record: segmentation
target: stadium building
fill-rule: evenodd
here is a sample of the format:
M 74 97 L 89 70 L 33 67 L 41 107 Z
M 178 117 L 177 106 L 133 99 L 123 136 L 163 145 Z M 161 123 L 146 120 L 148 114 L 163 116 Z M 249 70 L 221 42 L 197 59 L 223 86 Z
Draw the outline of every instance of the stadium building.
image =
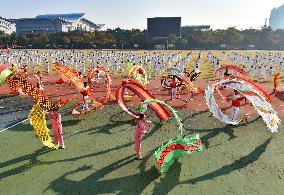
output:
M 6 34 L 10 34 L 14 32 L 15 30 L 15 24 L 11 22 L 11 21 L 4 18 L 0 17 L 0 31 L 5 33 Z
M 102 24 L 96 24 L 90 21 L 83 17 L 86 14 L 82 13 L 72 13 L 70 14 L 49 14 L 36 16 L 35 18 L 28 18 L 16 19 L 14 20 L 16 24 L 16 33 L 18 34 L 29 33 L 41 33 L 45 32 L 49 33 L 56 32 L 67 32 L 75 30 L 80 30 L 92 32 L 100 30 L 104 25 Z
M 280 6 L 282 7 L 274 8 L 272 9 L 269 20 L 269 26 L 274 30 L 280 29 L 284 29 L 284 5 Z

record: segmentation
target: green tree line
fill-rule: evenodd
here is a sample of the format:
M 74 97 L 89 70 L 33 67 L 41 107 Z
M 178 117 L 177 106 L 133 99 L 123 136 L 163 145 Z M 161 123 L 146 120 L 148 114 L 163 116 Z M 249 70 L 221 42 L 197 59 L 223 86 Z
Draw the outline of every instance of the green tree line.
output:
M 239 30 L 234 27 L 231 27 L 227 29 L 210 30 L 202 30 L 189 27 L 181 27 L 181 38 L 177 37 L 171 33 L 168 38 L 160 39 L 155 39 L 147 36 L 147 30 L 131 29 L 133 30 L 126 30 L 118 28 L 95 32 L 73 31 L 72 32 L 44 33 L 22 34 L 18 35 L 14 34 L 9 35 L 0 33 L 0 47 L 11 47 L 14 45 L 20 46 L 22 48 L 59 48 L 82 49 L 89 49 L 93 48 L 104 49 L 154 49 L 154 45 L 162 45 L 173 44 L 175 49 L 259 49 L 280 50 L 284 49 L 284 30 L 278 30 L 274 31 L 269 27 L 263 27 L 260 29 L 251 29 Z

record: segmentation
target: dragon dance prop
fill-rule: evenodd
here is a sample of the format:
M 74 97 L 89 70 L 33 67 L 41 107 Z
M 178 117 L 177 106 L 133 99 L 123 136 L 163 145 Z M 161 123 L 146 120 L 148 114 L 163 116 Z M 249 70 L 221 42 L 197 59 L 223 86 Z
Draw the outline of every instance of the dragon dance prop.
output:
M 83 88 L 83 83 L 82 79 L 78 77 L 78 72 L 75 70 L 67 66 L 60 66 L 60 64 L 59 62 L 55 62 L 54 65 L 56 69 L 57 73 L 59 73 L 61 77 L 64 82 L 72 82 L 79 90 Z
M 214 117 L 227 124 L 237 125 L 242 121 L 232 121 L 229 117 L 224 114 L 218 106 L 215 99 L 214 94 L 215 89 L 221 86 L 225 86 L 239 91 L 243 96 L 249 100 L 255 109 L 262 118 L 267 125 L 268 129 L 270 129 L 272 133 L 277 132 L 278 126 L 280 124 L 280 120 L 277 115 L 273 108 L 273 107 L 263 91 L 259 90 L 261 88 L 252 82 L 243 78 L 230 76 L 223 79 L 211 86 L 208 86 L 207 90 L 205 91 L 206 95 L 206 101 L 208 106 Z
M 147 99 L 154 99 L 154 96 L 143 86 L 137 82 L 135 81 L 130 80 L 123 82 L 119 87 L 116 92 L 116 98 L 118 103 L 125 112 L 134 118 L 139 119 L 139 113 L 136 112 L 129 109 L 125 103 L 124 97 L 125 91 L 126 89 L 130 90 L 137 96 L 142 100 L 144 101 Z M 159 103 L 155 102 L 150 102 L 149 105 L 154 111 L 160 120 L 161 121 L 162 121 L 170 117 L 170 113 L 164 106 Z
M 99 100 L 92 95 L 91 95 L 89 100 L 82 100 L 79 101 L 73 106 L 72 111 L 72 115 L 74 116 L 78 116 L 82 114 L 86 114 L 92 111 L 94 111 L 98 109 L 98 108 L 102 108 L 105 103 L 109 100 L 111 93 L 111 87 L 112 81 L 110 76 L 108 72 L 102 67 L 98 67 L 90 70 L 88 74 L 88 82 L 92 90 L 94 90 L 95 86 L 93 76 L 94 78 L 95 73 L 104 72 L 104 75 L 107 81 L 107 85 L 106 87 L 107 89 L 104 98 L 101 100 Z M 56 71 L 61 75 L 62 81 L 58 81 L 57 82 L 58 84 L 63 82 L 71 82 L 75 85 L 77 89 L 82 90 L 84 87 L 83 81 L 82 79 L 78 77 L 78 72 L 75 70 L 67 66 L 60 66 L 59 62 L 55 62 L 54 64 L 56 68 Z M 83 110 L 81 109 L 86 102 L 90 103 L 90 109 Z
M 13 75 L 13 72 L 8 69 L 5 69 L 1 71 L 0 69 L 1 74 L 0 72 L 0 86 L 4 84 L 8 77 L 9 77 Z
M 72 110 L 72 115 L 74 116 L 78 116 L 82 114 L 86 114 L 92 111 L 96 111 L 97 109 L 101 109 L 104 105 L 105 103 L 109 101 L 111 94 L 112 79 L 111 78 L 108 71 L 106 70 L 102 67 L 97 67 L 92 69 L 91 69 L 88 74 L 88 82 L 90 86 L 91 89 L 94 90 L 94 93 L 90 95 L 90 96 L 89 100 L 82 100 L 78 101 L 74 106 Z M 94 97 L 95 90 L 95 86 L 97 81 L 98 80 L 94 79 L 95 74 L 99 74 L 99 72 L 103 72 L 104 74 L 105 79 L 106 83 L 106 91 L 104 97 L 101 99 Z M 88 101 L 88 103 L 90 107 L 90 109 L 83 110 L 82 108 L 85 103 L 86 105 L 86 101 Z
M 194 152 L 200 152 L 203 150 L 201 141 L 199 137 L 199 135 L 194 135 L 192 136 L 188 135 L 184 137 L 178 136 L 178 138 L 174 140 L 171 140 L 164 145 L 163 145 L 155 151 L 155 156 L 157 167 L 160 173 L 162 173 L 167 172 L 167 171 L 174 162 L 176 160 L 184 156 L 189 155 Z
M 8 85 L 11 90 L 17 93 L 20 91 L 21 91 L 25 94 L 30 96 L 33 97 L 34 101 L 34 102 L 38 102 L 40 106 L 41 106 L 47 110 L 49 110 L 62 107 L 63 106 L 67 103 L 67 101 L 59 100 L 56 104 L 51 101 L 43 92 L 38 90 L 33 84 L 24 77 L 19 74 L 16 75 L 8 77 L 6 81 Z M 2 70 L 1 74 L 3 72 Z
M 174 67 L 167 69 L 167 72 L 162 76 L 160 80 L 161 80 L 161 85 L 164 89 L 165 88 L 169 89 L 170 88 L 170 84 L 173 78 L 177 78 L 178 82 L 178 86 L 176 87 L 179 87 L 183 85 L 182 72 L 181 70 L 175 67 Z
M 230 70 L 236 74 L 236 76 L 241 77 L 248 78 L 245 71 L 241 68 L 235 65 L 223 65 L 215 71 L 215 75 L 220 75 L 221 72 L 227 69 Z
M 1 64 L 0 67 L 0 72 L 1 72 L 6 69 L 8 69 L 7 65 L 5 64 Z
M 128 77 L 129 79 L 133 78 L 134 80 L 138 81 L 141 85 L 146 86 L 149 84 L 147 71 L 141 66 L 134 66 L 129 70 Z
M 178 82 L 178 86 L 177 86 L 178 88 L 182 86 L 183 84 L 184 86 L 183 80 L 180 76 L 174 75 L 164 75 L 160 78 L 161 82 L 161 86 L 166 89 L 170 89 L 171 88 L 170 85 L 171 81 L 172 83 L 172 79 L 177 78 Z
M 174 75 L 165 75 L 161 77 L 161 85 L 163 88 L 170 89 L 170 83 L 171 83 L 173 78 L 177 78 L 178 83 L 177 87 L 179 92 L 185 89 L 185 88 L 189 90 L 189 92 L 193 91 L 195 94 L 196 95 L 204 92 L 203 91 L 199 86 L 197 86 L 192 82 L 191 82 L 189 77 L 185 74 L 182 73 L 178 75 L 180 76 Z
M 131 61 L 124 63 L 124 65 L 128 71 L 129 70 L 133 67 L 133 62 Z
M 183 124 L 182 124 L 181 120 L 177 114 L 177 111 L 175 110 L 170 106 L 164 102 L 160 100 L 154 99 L 147 99 L 142 103 L 143 107 L 147 108 L 147 104 L 152 103 L 158 103 L 167 107 L 172 113 L 174 117 L 178 124 L 178 128 L 179 132 L 177 139 L 173 140 L 171 140 L 164 145 L 164 144 L 159 148 L 155 151 L 156 166 L 160 173 L 165 173 L 170 167 L 174 162 L 176 160 L 187 155 L 189 155 L 194 152 L 199 152 L 203 150 L 202 146 L 201 141 L 198 134 L 196 135 L 191 136 L 189 135 L 183 136 L 184 132 Z
M 252 85 L 255 89 L 259 91 L 265 99 L 267 101 L 270 103 L 272 103 L 272 100 L 270 96 L 266 90 L 265 90 L 259 85 L 254 82 L 248 78 L 245 77 L 231 76 L 228 78 L 237 78 L 242 80 Z
M 166 89 L 171 89 L 170 84 L 172 81 L 172 79 L 177 78 L 178 84 L 177 86 L 179 91 L 181 91 L 185 88 L 182 87 L 186 86 L 189 90 L 191 88 L 189 87 L 194 87 L 194 91 L 196 91 L 196 93 L 200 93 L 203 92 L 201 88 L 199 87 L 195 87 L 193 83 L 192 81 L 191 83 L 190 77 L 192 77 L 192 75 L 190 74 L 186 74 L 182 73 L 182 71 L 175 67 L 174 68 L 167 69 L 171 71 L 171 72 L 162 76 L 160 80 L 161 80 L 161 86 Z M 195 76 L 195 80 L 198 76 L 198 74 L 196 78 Z
M 34 104 L 34 105 L 29 115 L 29 118 L 31 126 L 33 127 L 38 137 L 42 142 L 44 146 L 46 146 L 50 148 L 57 148 L 52 142 L 51 138 L 49 135 L 49 130 L 46 125 L 45 114 L 43 110 L 41 108 L 39 104 Z
M 267 102 L 272 103 L 272 100 L 270 96 L 262 87 L 251 80 L 249 78 L 242 76 L 238 77 L 240 76 L 230 76 L 227 78 L 238 78 L 243 80 L 248 83 L 249 83 L 257 90 L 261 93 L 262 93 L 263 97 L 265 97 L 266 101 L 269 101 Z M 220 94 L 219 88 L 216 88 L 217 91 L 222 98 L 225 99 L 221 93 Z M 221 84 L 220 86 L 222 87 Z
M 194 85 L 194 83 L 190 81 L 190 79 L 184 74 L 183 73 L 182 78 L 183 82 L 185 85 L 189 90 L 190 91 L 194 91 L 195 94 L 199 94 L 203 92 L 203 90 L 198 86 Z
M 96 98 L 96 102 L 97 101 L 103 105 L 108 101 L 109 101 L 111 94 L 112 80 L 110 75 L 108 71 L 104 68 L 99 66 L 99 67 L 91 69 L 89 72 L 88 77 L 88 81 L 92 89 L 95 89 L 95 84 L 97 84 L 93 82 L 94 74 L 97 72 L 103 72 L 104 74 L 105 79 L 106 83 L 106 92 L 102 100 L 98 100 L 100 99 Z
M 16 65 L 12 63 L 11 64 L 10 70 L 15 74 L 19 72 L 17 65 Z

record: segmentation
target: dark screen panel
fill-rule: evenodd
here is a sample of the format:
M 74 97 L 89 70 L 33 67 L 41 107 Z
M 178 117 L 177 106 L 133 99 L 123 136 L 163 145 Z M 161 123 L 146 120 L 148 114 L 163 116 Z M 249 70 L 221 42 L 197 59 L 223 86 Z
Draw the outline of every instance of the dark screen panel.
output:
M 174 34 L 178 37 L 182 36 L 181 35 L 181 17 L 160 17 L 156 18 L 148 18 L 147 21 L 148 36 L 155 37 L 168 37 L 169 34 Z

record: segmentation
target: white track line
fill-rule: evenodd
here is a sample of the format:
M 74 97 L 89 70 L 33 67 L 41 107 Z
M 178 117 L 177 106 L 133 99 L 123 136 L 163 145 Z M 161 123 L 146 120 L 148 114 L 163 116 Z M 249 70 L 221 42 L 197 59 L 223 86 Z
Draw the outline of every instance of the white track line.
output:
M 21 123 L 26 121 L 30 119 L 28 118 L 26 119 L 25 119 L 15 124 L 0 131 L 0 133 L 1 133 L 16 126 Z
M 28 118 L 25 119 L 15 124 L 0 131 L 0 133 L 1 133 L 16 126 L 19 124 L 20 124 L 30 119 Z M 66 109 L 61 111 L 61 113 L 63 113 L 69 109 L 70 108 L 66 108 Z

